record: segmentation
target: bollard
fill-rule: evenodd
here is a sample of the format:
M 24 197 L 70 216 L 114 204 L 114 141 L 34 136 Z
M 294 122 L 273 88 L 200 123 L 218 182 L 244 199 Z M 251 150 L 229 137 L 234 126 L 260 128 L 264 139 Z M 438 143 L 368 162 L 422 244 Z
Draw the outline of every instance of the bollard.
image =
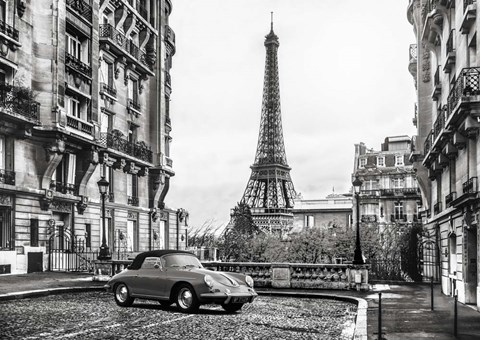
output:
M 454 336 L 457 336 L 457 319 L 458 315 L 457 308 L 457 302 L 458 298 L 456 293 L 455 292 L 454 299 Z
M 378 339 L 381 340 L 383 339 L 382 332 L 382 314 L 381 301 L 381 297 L 382 293 L 380 292 L 379 292 L 379 303 L 378 320 Z
M 433 275 L 431 278 L 431 285 L 430 283 L 431 289 L 431 309 L 433 312 L 434 308 L 434 286 L 433 281 L 434 283 Z

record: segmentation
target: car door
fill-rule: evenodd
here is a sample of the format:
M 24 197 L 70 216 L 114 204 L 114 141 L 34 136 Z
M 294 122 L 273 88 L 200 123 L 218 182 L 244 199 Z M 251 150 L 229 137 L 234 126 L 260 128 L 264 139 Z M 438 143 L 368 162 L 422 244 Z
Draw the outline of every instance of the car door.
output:
M 133 294 L 150 298 L 165 298 L 166 294 L 165 286 L 166 274 L 162 267 L 160 262 L 160 258 L 156 257 L 146 257 L 141 267 L 138 271 L 136 279 L 134 278 L 135 282 Z

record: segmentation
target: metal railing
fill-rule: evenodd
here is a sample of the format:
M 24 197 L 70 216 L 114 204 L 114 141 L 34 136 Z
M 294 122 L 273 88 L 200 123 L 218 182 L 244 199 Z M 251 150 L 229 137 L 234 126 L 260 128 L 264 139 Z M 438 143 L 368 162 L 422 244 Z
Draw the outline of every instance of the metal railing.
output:
M 117 90 L 112 85 L 105 83 L 101 82 L 100 85 L 101 91 L 102 91 L 108 94 L 113 97 L 116 97 L 117 94 Z
M 438 203 L 434 204 L 433 208 L 434 214 L 439 214 L 442 210 L 442 202 L 436 202 Z
M 121 132 L 117 131 L 106 133 L 101 133 L 101 137 L 100 141 L 105 147 L 113 149 L 134 157 L 144 161 L 152 163 L 153 154 L 150 148 L 143 142 L 131 142 L 126 139 Z
M 128 108 L 131 108 L 137 111 L 141 112 L 141 104 L 137 101 L 133 99 L 128 99 Z
M 25 87 L 18 86 L 14 86 L 7 84 L 0 84 L 0 109 L 9 113 L 13 113 L 18 114 L 36 123 L 39 123 L 40 104 L 32 99 L 32 94 L 30 89 Z
M 65 65 L 87 77 L 91 78 L 92 76 L 92 68 L 88 65 L 84 63 L 74 56 L 68 53 L 65 53 Z
M 52 180 L 50 184 L 50 188 L 55 191 L 58 192 L 65 194 L 77 195 L 78 193 L 79 186 L 74 184 L 57 181 Z
M 78 13 L 89 22 L 91 23 L 92 21 L 92 8 L 91 4 L 83 0 L 67 0 L 67 5 L 71 7 L 72 9 Z
M 128 205 L 134 206 L 138 206 L 139 204 L 139 198 L 135 196 L 128 196 L 128 200 L 127 201 Z
M 11 26 L 0 20 L 0 32 L 12 39 L 16 41 L 19 41 L 19 31 Z
M 6 170 L 2 169 L 0 169 L 0 183 L 2 184 L 15 185 L 15 181 L 16 173 L 13 171 Z
M 462 184 L 463 190 L 463 194 L 472 193 L 476 193 L 478 190 L 477 181 L 477 177 L 472 177 Z
M 451 203 L 452 202 L 456 199 L 456 192 L 451 192 L 451 193 L 445 196 L 445 205 L 448 207 Z

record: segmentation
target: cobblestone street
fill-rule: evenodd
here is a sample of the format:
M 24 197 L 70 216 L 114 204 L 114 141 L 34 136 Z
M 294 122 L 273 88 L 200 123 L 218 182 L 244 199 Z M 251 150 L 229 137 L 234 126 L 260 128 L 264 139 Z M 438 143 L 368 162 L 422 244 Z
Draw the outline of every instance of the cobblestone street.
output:
M 356 305 L 348 302 L 320 299 L 306 299 L 275 297 L 260 297 L 252 304 L 246 304 L 240 313 L 228 314 L 218 306 L 203 306 L 198 314 L 191 315 L 178 313 L 174 306 L 165 308 L 153 301 L 137 300 L 131 308 L 121 308 L 116 305 L 112 295 L 102 292 L 89 292 L 58 295 L 4 302 L 0 303 L 0 326 L 2 339 L 168 339 L 351 339 L 353 335 L 356 310 Z

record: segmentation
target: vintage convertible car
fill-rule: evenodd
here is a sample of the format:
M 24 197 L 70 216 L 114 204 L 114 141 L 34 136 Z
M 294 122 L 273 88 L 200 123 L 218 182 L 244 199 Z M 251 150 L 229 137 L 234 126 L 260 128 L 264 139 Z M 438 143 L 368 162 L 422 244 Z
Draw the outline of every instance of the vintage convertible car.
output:
M 251 303 L 257 295 L 253 287 L 254 283 L 252 277 L 237 273 L 228 273 L 206 270 L 195 255 L 189 252 L 173 250 L 155 250 L 138 254 L 130 265 L 126 269 L 112 277 L 105 286 L 108 292 L 113 292 L 116 303 L 121 306 L 126 307 L 132 305 L 135 298 L 158 300 L 161 304 L 167 306 L 175 303 L 179 310 L 186 313 L 191 313 L 197 311 L 200 305 L 213 303 L 219 304 L 228 312 L 234 312 L 240 310 L 244 303 Z

